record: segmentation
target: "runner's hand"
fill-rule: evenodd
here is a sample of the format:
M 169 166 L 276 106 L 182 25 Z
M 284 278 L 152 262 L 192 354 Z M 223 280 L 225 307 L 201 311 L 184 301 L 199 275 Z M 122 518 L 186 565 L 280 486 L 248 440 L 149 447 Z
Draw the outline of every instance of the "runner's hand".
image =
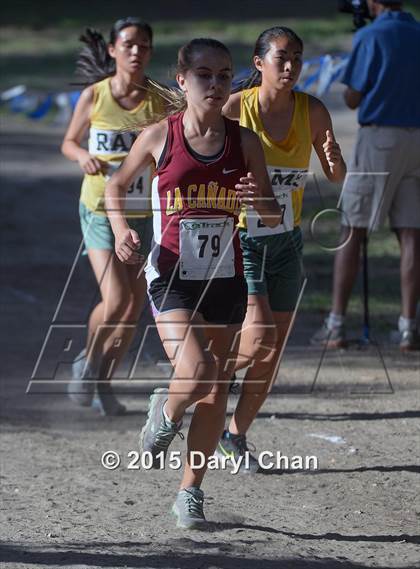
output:
M 331 130 L 326 130 L 326 140 L 323 145 L 323 149 L 330 169 L 337 165 L 342 161 L 342 157 L 341 150 L 339 145 L 336 141 Z
M 252 173 L 248 172 L 246 177 L 240 178 L 240 183 L 235 185 L 236 193 L 242 204 L 250 205 L 257 208 L 256 200 L 261 197 L 261 192 L 259 187 Z
M 119 235 L 115 237 L 115 251 L 118 258 L 121 262 L 128 264 L 139 264 L 144 262 L 144 257 L 138 253 L 141 243 L 140 239 L 136 231 L 129 228 Z
M 82 154 L 78 161 L 81 168 L 84 173 L 92 175 L 98 174 L 100 172 L 106 173 L 107 167 L 106 162 L 102 161 L 94 156 L 93 156 L 87 152 Z

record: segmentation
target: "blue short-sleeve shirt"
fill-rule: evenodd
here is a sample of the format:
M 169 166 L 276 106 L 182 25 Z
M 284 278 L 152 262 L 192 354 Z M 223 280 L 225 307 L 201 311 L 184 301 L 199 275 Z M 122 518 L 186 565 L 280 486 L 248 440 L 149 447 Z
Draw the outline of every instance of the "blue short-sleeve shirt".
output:
M 401 11 L 385 11 L 376 18 L 372 24 L 360 30 L 355 34 L 353 49 L 342 80 L 344 84 L 364 94 L 359 109 L 359 123 L 385 126 L 412 127 L 420 128 L 420 24 L 409 13 Z

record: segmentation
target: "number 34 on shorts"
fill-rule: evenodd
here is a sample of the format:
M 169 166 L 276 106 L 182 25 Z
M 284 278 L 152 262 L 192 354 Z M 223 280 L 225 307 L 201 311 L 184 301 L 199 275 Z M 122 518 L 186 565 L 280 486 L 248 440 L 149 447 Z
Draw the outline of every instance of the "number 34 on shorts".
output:
M 212 278 L 232 278 L 235 274 L 233 238 L 234 227 L 233 218 L 217 218 L 204 218 L 184 219 L 180 220 L 180 280 L 208 280 Z

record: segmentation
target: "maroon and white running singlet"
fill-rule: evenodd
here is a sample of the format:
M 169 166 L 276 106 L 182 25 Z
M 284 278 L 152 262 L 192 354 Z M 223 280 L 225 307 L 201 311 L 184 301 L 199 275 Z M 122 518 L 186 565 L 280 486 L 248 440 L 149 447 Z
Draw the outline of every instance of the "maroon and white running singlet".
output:
M 153 230 L 152 251 L 149 256 L 146 271 L 147 280 L 149 285 L 153 280 L 178 268 L 180 280 L 204 280 L 228 278 L 243 274 L 242 254 L 236 226 L 241 207 L 240 201 L 236 196 L 235 186 L 247 173 L 241 145 L 239 124 L 225 118 L 226 133 L 224 150 L 215 161 L 206 164 L 195 158 L 188 149 L 183 132 L 183 112 L 168 118 L 168 132 L 165 156 L 162 163 L 157 169 L 152 186 Z

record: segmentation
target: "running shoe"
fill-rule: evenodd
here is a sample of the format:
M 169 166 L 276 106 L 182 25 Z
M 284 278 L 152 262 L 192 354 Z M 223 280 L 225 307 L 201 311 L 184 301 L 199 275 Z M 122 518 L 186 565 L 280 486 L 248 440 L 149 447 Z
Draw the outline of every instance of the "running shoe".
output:
M 239 472 L 252 474 L 258 472 L 259 468 L 258 460 L 251 454 L 245 435 L 238 434 L 238 435 L 230 433 L 228 430 L 225 430 L 220 441 L 219 442 L 215 452 L 216 456 L 221 458 L 226 457 L 229 459 L 233 458 L 237 462 L 242 456 L 243 458 L 239 470 Z M 247 461 L 244 459 L 247 454 Z
M 206 526 L 206 520 L 203 509 L 204 501 L 204 493 L 200 488 L 192 486 L 179 491 L 175 502 L 172 507 L 172 512 L 177 518 L 177 527 L 187 529 L 204 529 Z
M 238 394 L 240 391 L 240 384 L 237 380 L 237 378 L 236 373 L 234 373 L 230 380 L 229 391 L 229 393 L 234 394 Z
M 331 329 L 327 327 L 326 321 L 325 320 L 322 326 L 310 339 L 310 344 L 316 346 L 326 346 L 327 349 L 334 349 L 343 348 L 347 347 L 347 342 L 346 337 L 345 330 L 344 326 L 335 327 Z
M 402 352 L 415 351 L 420 350 L 420 337 L 419 333 L 415 330 L 407 330 L 402 332 L 399 346 Z
M 87 361 L 86 354 L 86 349 L 83 349 L 73 362 L 72 367 L 72 378 L 67 387 L 67 392 L 70 399 L 79 406 L 90 406 L 92 403 L 95 387 L 95 381 L 97 373 L 91 364 Z
M 179 435 L 181 439 L 185 439 L 183 435 L 180 431 L 182 424 L 167 420 L 164 415 L 163 410 L 165 404 L 168 398 L 168 389 L 164 388 L 156 388 L 150 398 L 147 421 L 140 434 L 140 447 L 143 452 L 147 451 L 151 453 L 153 458 L 152 467 L 158 469 L 164 464 L 168 448 L 175 436 Z M 163 452 L 163 461 L 160 460 L 158 455 Z
M 104 416 L 116 416 L 125 414 L 126 410 L 125 405 L 121 404 L 116 397 L 109 381 L 98 381 L 95 395 L 92 402 L 92 408 Z

